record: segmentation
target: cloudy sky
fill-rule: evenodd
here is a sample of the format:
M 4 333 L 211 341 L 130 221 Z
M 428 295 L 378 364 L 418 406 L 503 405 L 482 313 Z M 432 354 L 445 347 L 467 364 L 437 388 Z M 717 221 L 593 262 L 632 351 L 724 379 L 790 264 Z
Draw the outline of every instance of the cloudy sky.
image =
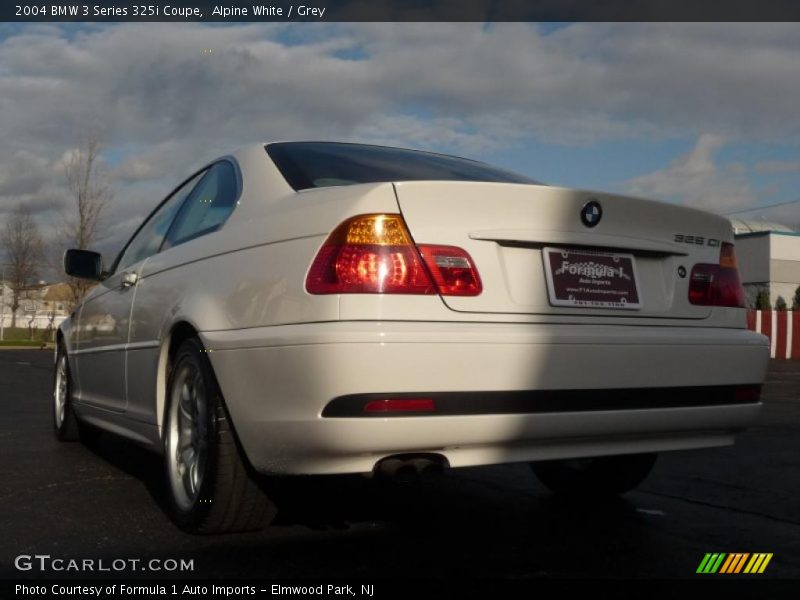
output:
M 104 144 L 103 158 L 114 182 L 115 198 L 106 215 L 100 247 L 108 256 L 181 177 L 205 161 L 247 142 L 283 139 L 331 139 L 383 143 L 454 153 L 491 162 L 549 183 L 653 197 L 722 213 L 800 199 L 800 26 L 796 24 L 425 24 L 136 24 L 0 25 L 0 225 L 18 202 L 29 203 L 46 233 L 66 210 L 62 161 L 82 136 L 92 131 Z M 800 203 L 741 215 L 800 226 Z

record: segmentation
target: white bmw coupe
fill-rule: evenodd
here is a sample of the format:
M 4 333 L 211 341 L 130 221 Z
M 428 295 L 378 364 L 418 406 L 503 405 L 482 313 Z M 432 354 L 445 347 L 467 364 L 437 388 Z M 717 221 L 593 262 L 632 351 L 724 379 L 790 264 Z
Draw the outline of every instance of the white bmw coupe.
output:
M 178 186 L 144 221 L 109 268 L 94 251 L 68 250 L 64 259 L 66 274 L 98 282 L 58 331 L 53 406 L 56 437 L 64 441 L 104 429 L 162 453 L 175 521 L 192 532 L 242 531 L 264 526 L 275 512 L 260 483 L 264 474 L 406 474 L 467 466 L 529 461 L 542 483 L 558 492 L 587 494 L 620 493 L 636 487 L 651 469 L 657 452 L 727 445 L 756 418 L 769 355 L 766 338 L 748 331 L 730 224 L 725 218 L 685 207 L 607 194 L 551 187 L 479 162 L 427 152 L 345 143 L 289 142 L 250 146 L 210 163 Z

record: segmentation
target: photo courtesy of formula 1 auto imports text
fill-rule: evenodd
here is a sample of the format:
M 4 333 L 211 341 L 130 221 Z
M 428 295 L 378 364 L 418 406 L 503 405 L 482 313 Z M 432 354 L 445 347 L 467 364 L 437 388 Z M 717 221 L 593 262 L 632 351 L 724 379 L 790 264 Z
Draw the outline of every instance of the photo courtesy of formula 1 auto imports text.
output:
M 455 598 L 509 598 L 589 593 L 612 598 L 711 596 L 794 599 L 800 587 L 800 95 L 800 6 L 791 0 L 736 1 L 516 0 L 320 0 L 308 1 L 48 1 L 0 5 L 0 548 L 0 598 Z

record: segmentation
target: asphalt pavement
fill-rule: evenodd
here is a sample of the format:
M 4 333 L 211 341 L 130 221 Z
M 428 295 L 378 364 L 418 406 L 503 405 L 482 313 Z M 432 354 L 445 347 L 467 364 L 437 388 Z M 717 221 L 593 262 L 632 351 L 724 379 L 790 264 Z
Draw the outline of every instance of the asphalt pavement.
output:
M 549 494 L 525 465 L 462 469 L 417 484 L 379 484 L 362 477 L 324 477 L 298 481 L 291 491 L 291 506 L 276 524 L 259 533 L 195 537 L 179 531 L 166 516 L 160 458 L 105 433 L 90 448 L 80 443 L 58 443 L 52 435 L 51 399 L 52 351 L 0 350 L 0 578 L 70 577 L 70 572 L 19 571 L 14 562 L 19 555 L 47 555 L 69 559 L 191 559 L 194 571 L 173 574 L 182 577 L 340 578 L 591 577 L 691 578 L 707 552 L 766 552 L 775 554 L 761 578 L 800 578 L 800 362 L 773 362 L 763 396 L 766 405 L 757 425 L 740 436 L 734 447 L 663 454 L 648 480 L 639 489 L 611 502 L 566 502 Z M 165 577 L 172 573 L 132 570 L 122 572 L 132 577 Z

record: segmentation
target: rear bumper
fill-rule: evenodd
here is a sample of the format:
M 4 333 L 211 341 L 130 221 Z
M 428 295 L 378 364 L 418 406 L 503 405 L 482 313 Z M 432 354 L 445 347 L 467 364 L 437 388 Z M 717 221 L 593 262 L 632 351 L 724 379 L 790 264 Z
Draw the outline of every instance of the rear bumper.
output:
M 201 333 L 248 459 L 262 472 L 295 473 L 369 472 L 377 461 L 390 454 L 422 452 L 442 454 L 454 466 L 707 447 L 732 443 L 734 434 L 754 422 L 760 403 L 669 401 L 670 394 L 652 388 L 699 388 L 761 384 L 764 380 L 769 354 L 766 338 L 745 330 L 702 328 L 473 323 L 337 322 Z M 321 416 L 335 398 L 360 395 L 457 394 L 468 399 L 503 394 L 524 398 L 530 390 L 553 392 L 546 411 L 503 414 L 461 414 L 395 417 Z M 614 404 L 612 390 L 624 389 L 635 404 Z M 559 410 L 559 390 L 564 410 Z M 647 390 L 653 391 L 648 405 Z

